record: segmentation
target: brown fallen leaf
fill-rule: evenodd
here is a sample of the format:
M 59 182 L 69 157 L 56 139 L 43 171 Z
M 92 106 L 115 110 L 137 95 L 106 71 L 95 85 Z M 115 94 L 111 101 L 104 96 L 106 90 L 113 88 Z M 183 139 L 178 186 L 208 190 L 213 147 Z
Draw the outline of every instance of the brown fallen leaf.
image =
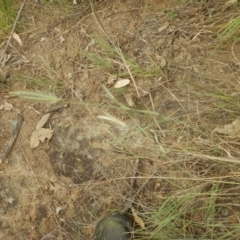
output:
M 19 35 L 15 33 L 13 33 L 12 37 L 18 42 L 20 46 L 23 46 L 23 44 L 21 39 Z
M 129 84 L 130 82 L 130 80 L 128 79 L 121 79 L 119 80 L 115 83 L 114 88 L 121 88 Z
M 133 208 L 131 208 L 133 216 L 134 219 L 137 224 L 143 229 L 145 228 L 145 224 L 143 220 L 141 220 L 143 219 L 139 217 Z
M 53 134 L 53 130 L 42 128 L 40 128 L 32 132 L 32 134 L 30 140 L 30 146 L 32 149 L 37 147 L 40 143 L 40 142 L 44 142 L 46 139 L 49 140 L 51 139 Z
M 127 103 L 130 107 L 134 107 L 135 105 L 135 103 L 133 99 L 132 95 L 127 93 L 128 94 L 124 94 L 124 97 Z
M 60 210 L 61 212 L 63 208 L 59 206 L 59 207 L 56 208 L 56 214 L 58 215 L 60 212 Z
M 239 138 L 240 136 L 240 119 L 235 120 L 232 124 L 228 124 L 224 125 L 224 127 L 222 128 L 216 127 L 213 131 L 212 133 L 216 132 L 217 133 L 226 135 L 230 138 Z
M 5 102 L 5 103 L 0 105 L 0 110 L 5 110 L 9 111 L 13 110 L 13 105 L 11 103 Z
M 43 127 L 48 120 L 50 116 L 50 113 L 48 113 L 44 115 L 38 123 L 36 127 L 36 131 L 37 130 Z

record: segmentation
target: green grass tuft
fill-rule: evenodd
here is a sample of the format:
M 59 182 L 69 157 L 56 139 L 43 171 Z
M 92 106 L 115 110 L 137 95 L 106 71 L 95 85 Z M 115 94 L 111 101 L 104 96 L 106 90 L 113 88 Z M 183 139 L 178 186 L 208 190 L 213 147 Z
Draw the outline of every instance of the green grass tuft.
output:
M 11 28 L 14 18 L 15 14 L 13 8 L 13 0 L 0 0 L 0 36 L 7 32 L 9 32 Z
M 138 77 L 145 78 L 158 77 L 162 76 L 162 72 L 158 65 L 151 60 L 150 61 L 151 64 L 147 66 L 142 66 L 139 64 L 132 58 L 123 53 L 120 48 L 115 46 L 111 46 L 107 41 L 102 38 L 95 35 L 91 37 L 93 41 L 97 45 L 98 49 L 94 52 L 86 51 L 81 51 L 81 55 L 85 56 L 92 61 L 94 65 L 99 67 L 100 69 L 107 70 L 111 72 L 115 72 L 121 68 L 121 71 L 118 72 L 118 77 L 129 77 L 129 72 L 124 67 L 124 60 L 129 68 L 133 76 Z

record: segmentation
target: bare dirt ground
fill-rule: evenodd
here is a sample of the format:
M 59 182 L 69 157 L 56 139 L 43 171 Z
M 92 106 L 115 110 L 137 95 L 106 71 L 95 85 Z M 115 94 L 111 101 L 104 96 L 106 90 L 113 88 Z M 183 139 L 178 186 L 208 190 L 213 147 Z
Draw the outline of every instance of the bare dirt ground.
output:
M 137 188 L 157 169 L 162 176 L 182 179 L 188 177 L 175 166 L 181 161 L 181 169 L 186 169 L 187 155 L 181 154 L 183 146 L 199 145 L 199 154 L 205 154 L 205 148 L 209 143 L 211 132 L 216 126 L 231 122 L 230 117 L 221 113 L 220 108 L 214 109 L 215 101 L 214 97 L 205 93 L 215 85 L 222 86 L 234 97 L 238 92 L 239 67 L 230 51 L 220 51 L 206 63 L 204 62 L 209 56 L 211 47 L 217 35 L 212 28 L 210 15 L 213 14 L 216 1 L 200 3 L 195 1 L 182 2 L 157 0 L 145 1 L 133 0 L 95 1 L 93 13 L 88 1 L 80 1 L 75 7 L 70 0 L 67 4 L 60 4 L 56 1 L 37 3 L 31 0 L 27 0 L 21 16 L 17 32 L 21 38 L 23 46 L 14 41 L 8 51 L 11 56 L 5 69 L 7 73 L 1 72 L 0 104 L 11 103 L 23 116 L 24 121 L 9 157 L 0 166 L 0 239 L 90 239 L 97 221 L 108 213 L 123 210 L 131 190 L 131 177 L 135 177 L 134 170 L 136 158 L 141 159 L 138 175 Z M 113 67 L 108 70 L 99 70 L 82 52 L 97 53 L 103 50 L 92 40 L 92 36 L 109 37 L 120 49 L 144 68 L 156 66 L 160 73 L 147 78 L 136 74 L 135 79 L 138 91 L 132 82 L 124 91 L 114 89 L 109 81 L 110 75 L 122 71 Z M 147 212 L 156 207 L 161 199 L 170 192 L 178 190 L 177 183 L 159 179 L 152 179 L 142 193 L 136 209 L 142 212 Z M 0 154 L 4 153 L 16 123 L 17 112 L 2 109 L 0 113 Z M 52 139 L 41 144 L 36 148 L 30 149 L 30 137 L 41 117 L 47 112 L 58 106 L 57 111 L 51 111 L 50 117 L 45 126 L 54 132 Z M 8 92 L 25 90 L 52 92 L 65 101 L 56 104 L 40 103 L 15 97 L 9 97 Z M 210 166 L 198 156 L 190 158 L 195 161 L 189 168 L 200 176 L 223 176 L 232 171 L 229 167 L 225 169 L 216 164 Z M 160 128 L 151 125 L 151 115 L 133 112 L 134 116 L 116 106 L 102 86 L 106 86 L 118 101 L 129 108 L 140 110 L 144 109 L 161 114 L 155 118 Z M 97 118 L 97 116 L 110 114 L 125 123 L 127 127 Z M 219 146 L 222 152 L 212 152 L 220 157 L 227 152 Z M 223 12 L 227 10 L 218 2 Z M 239 207 L 235 206 L 234 212 L 239 212 Z M 133 105 L 129 104 L 129 95 Z M 231 86 L 236 86 L 234 93 Z M 195 234 L 203 231 L 198 229 Z

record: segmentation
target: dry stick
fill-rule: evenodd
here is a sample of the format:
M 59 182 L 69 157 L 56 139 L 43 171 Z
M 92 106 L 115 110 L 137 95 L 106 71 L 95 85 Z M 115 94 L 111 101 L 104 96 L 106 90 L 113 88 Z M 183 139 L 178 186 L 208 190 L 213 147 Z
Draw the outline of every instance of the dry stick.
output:
M 158 167 L 152 174 L 149 178 L 147 178 L 140 188 L 138 190 L 135 195 L 131 196 L 124 208 L 121 213 L 124 214 L 130 209 L 138 196 L 148 183 L 154 176 L 159 169 Z
M 8 157 L 11 151 L 15 141 L 18 135 L 23 122 L 23 118 L 21 114 L 18 114 L 18 117 L 16 125 L 12 133 L 12 135 L 8 145 L 5 151 L 0 159 L 0 164 Z
M 7 41 L 6 46 L 4 50 L 0 59 L 0 63 L 2 61 L 3 57 L 7 50 L 10 44 L 10 42 L 11 40 L 15 29 L 19 18 L 22 10 L 25 4 L 25 0 L 24 0 L 19 10 L 16 18 L 13 25 L 10 35 Z

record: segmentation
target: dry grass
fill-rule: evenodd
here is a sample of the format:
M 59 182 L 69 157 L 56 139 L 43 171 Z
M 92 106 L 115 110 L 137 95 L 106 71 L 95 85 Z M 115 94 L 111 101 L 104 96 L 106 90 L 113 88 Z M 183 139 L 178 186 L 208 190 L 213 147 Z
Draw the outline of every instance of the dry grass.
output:
M 186 92 L 187 96 L 180 99 L 173 93 L 171 88 L 166 88 L 172 98 L 184 112 L 180 115 L 176 114 L 167 118 L 156 117 L 147 126 L 135 125 L 135 134 L 141 139 L 146 138 L 148 142 L 140 146 L 141 150 L 133 148 L 126 139 L 122 140 L 116 136 L 114 142 L 115 149 L 123 149 L 122 153 L 142 159 L 142 161 L 151 160 L 155 166 L 161 166 L 161 170 L 154 179 L 159 181 L 154 188 L 147 189 L 138 200 L 136 205 L 148 228 L 136 231 L 137 239 L 190 239 L 194 238 L 201 239 L 235 239 L 239 237 L 239 179 L 238 175 L 239 169 L 239 160 L 238 141 L 229 139 L 224 136 L 212 135 L 213 129 L 220 124 L 229 123 L 238 118 L 238 100 L 234 96 L 236 92 L 234 86 L 238 86 L 238 81 L 232 82 L 209 78 L 201 72 L 202 85 L 193 80 L 194 72 L 191 72 L 185 84 L 190 85 Z M 239 28 L 238 17 L 221 30 L 220 38 L 217 42 L 217 47 L 213 49 L 214 53 L 206 64 L 216 64 L 214 59 L 221 54 L 219 47 L 232 42 L 239 33 L 236 29 L 236 24 Z M 228 14 L 223 21 L 228 22 L 232 14 Z M 215 27 L 219 25 L 217 17 Z M 149 133 L 154 130 L 154 137 Z M 150 177 L 144 175 L 139 179 Z M 220 65 L 226 63 L 219 61 Z M 230 48 L 227 54 L 231 54 Z M 153 124 L 157 120 L 158 125 Z M 180 102 L 185 102 L 184 106 Z M 134 118 L 138 118 L 135 114 Z
M 92 71 L 103 72 L 107 75 L 114 74 L 132 80 L 130 91 L 136 102 L 136 107 L 130 108 L 123 99 L 126 89 L 119 93 L 111 89 L 105 88 L 104 94 L 108 97 L 108 101 L 98 109 L 102 114 L 97 115 L 93 104 L 84 104 L 89 114 L 94 115 L 95 123 L 110 121 L 113 127 L 108 130 L 111 151 L 120 155 L 119 160 L 125 160 L 132 169 L 132 160 L 139 159 L 141 164 L 137 176 L 131 176 L 130 171 L 126 175 L 124 166 L 115 171 L 121 176 L 90 186 L 88 194 L 96 199 L 100 192 L 113 197 L 113 201 L 104 207 L 106 212 L 120 210 L 122 204 L 126 203 L 130 189 L 128 182 L 132 177 L 136 179 L 135 191 L 140 188 L 145 180 L 151 178 L 147 186 L 140 194 L 134 204 L 134 208 L 145 223 L 146 228 L 142 229 L 136 224 L 135 239 L 238 239 L 240 235 L 240 227 L 239 223 L 240 213 L 239 203 L 240 199 L 240 168 L 239 161 L 240 155 L 238 139 L 230 139 L 223 135 L 212 134 L 215 127 L 230 123 L 239 117 L 239 70 L 238 52 L 239 17 L 232 19 L 238 12 L 238 4 L 230 6 L 230 11 L 222 3 L 215 7 L 209 3 L 179 4 L 178 14 L 179 18 L 190 13 L 195 9 L 199 9 L 198 18 L 203 20 L 194 25 L 197 30 L 193 33 L 189 24 L 192 20 L 186 18 L 178 27 L 184 34 L 190 43 L 185 49 L 190 58 L 185 61 L 174 63 L 169 62 L 167 69 L 172 78 L 176 78 L 181 74 L 182 78 L 166 84 L 153 80 L 162 76 L 162 70 L 156 70 L 157 65 L 154 61 L 147 67 L 128 57 L 120 48 L 97 36 L 92 37 L 97 44 L 93 51 L 81 51 L 82 56 L 86 56 L 93 66 Z M 66 229 L 60 229 L 62 239 L 81 239 L 81 230 L 77 231 L 79 219 L 75 218 L 71 222 L 76 224 L 73 235 L 68 234 Z M 148 81 L 152 89 L 144 96 L 139 97 L 139 89 L 144 89 L 144 81 Z M 154 95 L 155 90 L 164 93 L 160 108 Z M 195 49 L 203 51 L 207 49 L 207 55 L 196 57 Z M 90 215 L 97 219 L 97 211 L 88 209 Z M 115 191 L 121 183 L 126 192 Z M 155 176 L 151 176 L 155 169 L 159 169 Z M 202 38 L 198 42 L 192 41 L 198 37 Z M 212 16 L 206 18 L 210 11 Z M 72 95 L 76 94 L 71 87 Z M 168 106 L 172 111 L 167 111 Z

